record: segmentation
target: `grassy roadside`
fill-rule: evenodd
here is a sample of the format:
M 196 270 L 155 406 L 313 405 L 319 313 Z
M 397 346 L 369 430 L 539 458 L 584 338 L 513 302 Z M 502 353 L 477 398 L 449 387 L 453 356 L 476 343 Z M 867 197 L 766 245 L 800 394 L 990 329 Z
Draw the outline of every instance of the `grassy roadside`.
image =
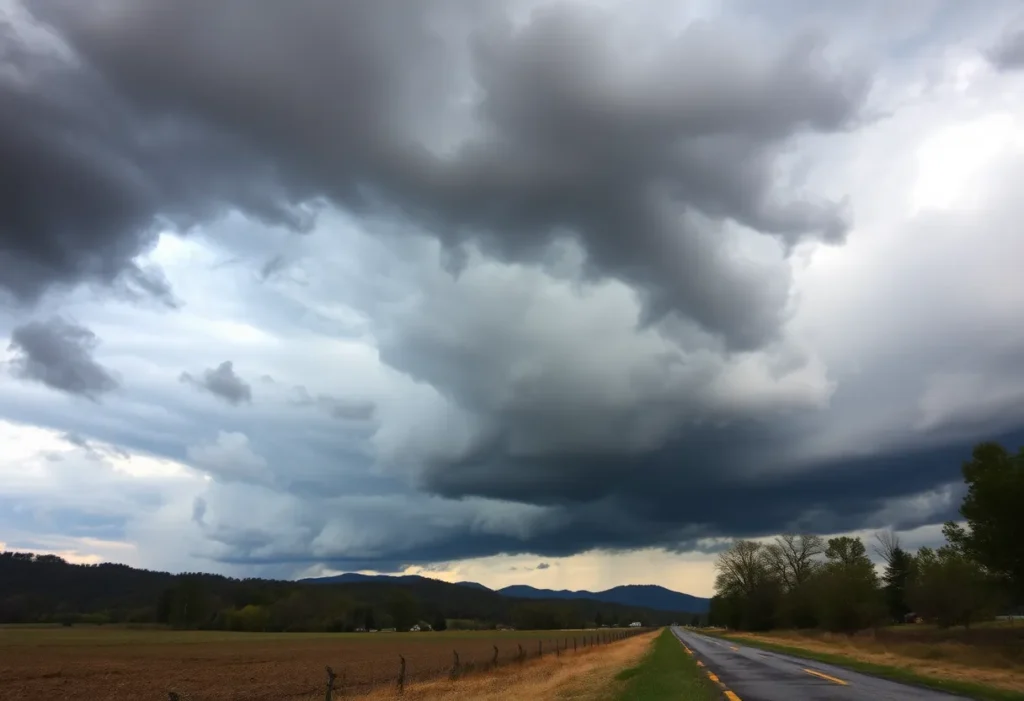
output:
M 699 669 L 693 657 L 686 654 L 681 644 L 666 627 L 656 639 L 651 650 L 638 665 L 625 669 L 615 677 L 621 686 L 615 696 L 616 701 L 658 701 L 671 699 L 675 701 L 716 701 L 721 698 L 721 693 Z
M 520 701 L 524 699 L 551 701 L 613 701 L 617 684 L 615 677 L 618 671 L 638 664 L 648 655 L 657 632 L 651 632 L 609 645 L 598 646 L 559 656 L 551 655 L 530 660 L 521 665 L 510 665 L 453 680 L 441 678 L 410 684 L 399 697 L 394 687 L 380 688 L 360 698 L 366 701 L 482 701 Z M 310 697 L 308 701 L 320 701 L 325 697 L 320 693 Z
M 799 647 L 768 642 L 747 636 L 732 636 L 719 631 L 700 631 L 706 634 L 764 650 L 791 655 L 830 664 L 894 681 L 962 695 L 983 701 L 1024 701 L 1024 693 L 961 680 L 947 679 L 922 674 L 906 668 L 864 661 L 840 654 L 823 652 Z

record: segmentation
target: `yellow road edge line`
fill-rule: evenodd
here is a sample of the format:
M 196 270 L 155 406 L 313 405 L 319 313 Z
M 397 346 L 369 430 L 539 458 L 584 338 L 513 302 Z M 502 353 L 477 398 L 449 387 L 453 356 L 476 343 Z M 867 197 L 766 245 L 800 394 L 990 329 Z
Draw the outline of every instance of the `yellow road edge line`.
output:
M 804 668 L 806 669 L 802 670 L 809 674 L 813 675 L 840 685 L 847 686 L 848 682 L 817 671 Z
M 701 660 L 697 660 L 697 665 L 705 669 L 706 674 L 710 680 L 718 685 L 723 689 L 723 693 L 727 701 L 741 701 L 740 697 L 730 690 L 727 687 L 711 670 L 707 669 Z
M 735 646 L 730 646 L 730 649 L 733 651 L 739 651 L 739 648 Z

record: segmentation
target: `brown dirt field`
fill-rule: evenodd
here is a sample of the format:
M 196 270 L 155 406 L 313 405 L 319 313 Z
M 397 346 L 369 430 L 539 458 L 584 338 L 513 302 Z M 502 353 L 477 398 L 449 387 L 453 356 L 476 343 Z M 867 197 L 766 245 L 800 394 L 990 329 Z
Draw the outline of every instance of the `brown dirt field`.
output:
M 848 635 L 798 631 L 780 631 L 764 634 L 730 633 L 729 637 L 741 640 L 746 637 L 796 648 L 839 655 L 865 662 L 905 668 L 926 676 L 976 683 L 1024 693 L 1024 626 L 985 627 L 967 631 L 962 628 L 942 630 L 929 626 L 902 626 Z
M 452 663 L 452 649 L 458 650 L 462 665 L 486 667 L 492 658 L 494 645 L 498 645 L 500 663 L 512 663 L 520 645 L 534 658 L 541 642 L 546 655 L 555 651 L 552 633 L 449 633 L 336 635 L 310 634 L 235 634 L 210 632 L 136 631 L 103 627 L 98 629 L 0 629 L 0 698 L 4 701 L 129 701 L 166 700 L 171 690 L 190 701 L 300 701 L 322 697 L 326 678 L 325 665 L 331 665 L 339 676 L 335 688 L 347 695 L 362 694 L 392 685 L 398 674 L 400 653 L 407 659 L 407 686 L 446 674 Z M 572 653 L 572 632 L 558 634 L 561 646 L 568 637 L 570 650 L 563 659 L 584 659 L 581 631 L 575 635 L 580 652 Z

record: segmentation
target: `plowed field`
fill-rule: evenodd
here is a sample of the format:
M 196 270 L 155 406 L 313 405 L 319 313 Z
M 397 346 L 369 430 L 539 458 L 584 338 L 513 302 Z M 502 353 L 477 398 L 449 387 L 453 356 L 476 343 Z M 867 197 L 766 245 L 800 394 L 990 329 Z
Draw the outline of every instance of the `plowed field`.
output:
M 401 655 L 406 659 L 406 683 L 446 674 L 453 664 L 453 650 L 457 651 L 462 665 L 489 666 L 497 645 L 501 664 L 514 661 L 520 645 L 534 658 L 541 643 L 545 654 L 555 653 L 555 633 L 549 632 L 314 634 L 276 634 L 132 630 L 104 628 L 0 628 L 0 698 L 4 701 L 166 701 L 170 691 L 180 694 L 183 701 L 277 701 L 323 699 L 328 664 L 338 675 L 335 687 L 343 696 L 368 691 L 370 687 L 396 683 Z M 559 632 L 558 645 L 573 655 L 573 638 L 581 650 L 587 632 Z

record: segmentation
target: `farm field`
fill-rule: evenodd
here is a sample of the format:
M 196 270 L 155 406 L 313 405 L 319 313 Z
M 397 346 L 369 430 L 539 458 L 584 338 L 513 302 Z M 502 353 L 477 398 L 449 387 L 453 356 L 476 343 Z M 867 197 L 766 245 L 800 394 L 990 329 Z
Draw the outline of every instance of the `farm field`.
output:
M 4 701 L 36 701 L 43 698 L 69 701 L 125 701 L 166 700 L 171 690 L 192 701 L 281 701 L 323 698 L 327 664 L 338 674 L 335 689 L 343 694 L 368 693 L 372 688 L 395 684 L 399 670 L 399 654 L 406 658 L 406 684 L 445 675 L 453 663 L 453 650 L 457 651 L 462 666 L 490 664 L 497 646 L 499 663 L 513 663 L 521 645 L 530 658 L 537 658 L 539 645 L 546 655 L 555 653 L 555 640 L 571 656 L 574 642 L 581 655 L 585 639 L 592 640 L 597 631 L 496 631 L 474 632 L 334 634 L 289 633 L 239 633 L 102 627 L 0 627 L 0 698 Z

